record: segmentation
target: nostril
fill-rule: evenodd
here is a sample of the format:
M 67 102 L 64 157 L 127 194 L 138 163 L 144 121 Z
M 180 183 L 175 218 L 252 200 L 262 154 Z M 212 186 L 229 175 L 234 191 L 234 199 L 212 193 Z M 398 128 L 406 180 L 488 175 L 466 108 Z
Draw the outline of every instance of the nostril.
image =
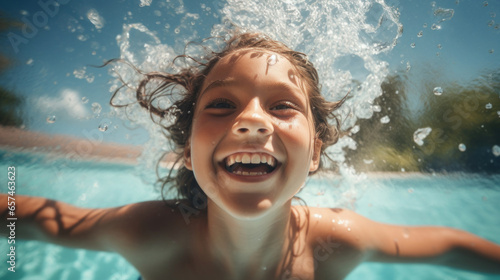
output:
M 263 133 L 267 133 L 268 131 L 269 130 L 265 128 L 262 128 L 258 129 L 258 132 Z
M 240 128 L 239 127 L 238 132 L 243 133 L 245 133 L 249 131 L 249 129 L 247 128 Z

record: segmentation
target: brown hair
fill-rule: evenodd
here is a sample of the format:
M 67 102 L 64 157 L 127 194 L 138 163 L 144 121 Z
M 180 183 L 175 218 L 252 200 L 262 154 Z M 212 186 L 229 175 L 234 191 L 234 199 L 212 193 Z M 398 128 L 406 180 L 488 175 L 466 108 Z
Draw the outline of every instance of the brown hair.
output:
M 177 159 L 166 177 L 160 179 L 162 194 L 166 185 L 177 189 L 179 198 L 186 198 L 192 206 L 203 209 L 205 204 L 199 200 L 206 201 L 206 196 L 201 189 L 195 179 L 193 172 L 182 166 L 175 171 L 175 166 L 182 162 L 184 148 L 190 136 L 194 110 L 201 88 L 206 77 L 220 59 L 238 50 L 251 48 L 260 49 L 277 53 L 285 57 L 296 67 L 299 74 L 306 84 L 317 138 L 322 141 L 320 164 L 318 170 L 323 169 L 323 159 L 328 157 L 324 151 L 327 147 L 336 143 L 339 137 L 339 121 L 333 113 L 343 102 L 345 98 L 337 102 L 329 102 L 321 95 L 318 74 L 315 68 L 305 54 L 294 51 L 281 42 L 272 39 L 265 35 L 258 33 L 237 33 L 225 42 L 225 46 L 220 52 L 208 51 L 203 61 L 186 55 L 177 56 L 173 62 L 180 58 L 190 58 L 195 65 L 185 67 L 176 74 L 157 72 L 143 73 L 144 77 L 140 82 L 136 90 L 136 96 L 138 103 L 152 114 L 162 119 L 167 117 L 173 119 L 173 123 L 167 125 L 157 122 L 167 133 L 174 145 L 174 150 L 177 154 Z M 161 108 L 156 101 L 162 96 L 180 96 L 169 108 Z M 120 89 L 117 89 L 113 95 L 110 102 L 112 106 L 119 107 L 127 105 L 116 105 L 113 101 Z M 152 82 L 159 83 L 154 90 L 149 90 Z M 334 120 L 333 126 L 329 121 Z

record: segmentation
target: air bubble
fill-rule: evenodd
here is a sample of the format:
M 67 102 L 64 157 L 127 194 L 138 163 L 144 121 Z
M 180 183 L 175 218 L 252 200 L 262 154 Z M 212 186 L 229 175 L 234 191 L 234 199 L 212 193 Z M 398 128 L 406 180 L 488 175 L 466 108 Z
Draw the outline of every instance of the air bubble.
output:
M 440 87 L 436 87 L 433 89 L 433 93 L 437 96 L 439 96 L 443 94 L 443 89 Z
M 440 44 L 438 44 L 437 47 L 438 49 L 442 49 L 442 45 Z
M 488 26 L 491 27 L 495 24 L 494 20 L 491 20 L 488 22 Z
M 419 38 L 423 36 L 423 31 L 419 31 L 421 32 L 418 32 L 417 37 L 419 37 Z
M 81 100 L 83 104 L 84 104 L 88 103 L 89 99 L 86 97 L 82 97 Z
M 271 54 L 267 60 L 267 64 L 270 66 L 274 65 L 278 62 L 278 58 L 276 54 L 272 54 L 272 56 Z
M 179 34 L 180 33 L 180 29 L 179 28 L 175 28 L 174 31 L 175 34 Z
M 386 124 L 390 122 L 390 120 L 389 116 L 385 115 L 387 116 L 382 117 L 380 120 L 381 123 Z
M 381 107 L 378 105 L 373 105 L 372 108 L 373 112 L 381 112 Z
M 410 46 L 411 48 L 415 48 L 416 46 L 416 44 L 415 43 L 411 43 Z
M 500 146 L 496 145 L 495 144 L 492 148 L 492 152 L 495 157 L 496 157 L 500 156 Z
M 494 49 L 490 49 L 489 52 L 491 54 L 495 53 L 494 52 Z
M 460 145 L 459 143 L 458 149 L 462 152 L 466 151 L 466 145 L 462 143 Z
M 363 162 L 366 164 L 372 164 L 373 162 L 373 160 L 371 159 L 363 159 Z
M 488 109 L 492 109 L 492 105 L 493 104 L 489 103 L 485 105 L 485 108 Z
M 46 122 L 52 124 L 53 122 L 54 124 L 56 120 L 56 116 L 52 115 L 52 116 L 47 117 Z

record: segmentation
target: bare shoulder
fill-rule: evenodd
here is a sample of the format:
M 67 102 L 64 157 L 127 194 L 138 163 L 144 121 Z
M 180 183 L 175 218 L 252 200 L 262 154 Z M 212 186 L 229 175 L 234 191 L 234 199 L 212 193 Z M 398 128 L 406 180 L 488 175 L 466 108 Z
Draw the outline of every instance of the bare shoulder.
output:
M 309 207 L 309 222 L 310 238 L 313 243 L 320 239 L 334 239 L 340 244 L 351 247 L 354 249 L 363 251 L 370 247 L 371 241 L 371 236 L 370 232 L 378 227 L 378 223 L 371 220 L 350 210 L 341 208 L 319 208 Z

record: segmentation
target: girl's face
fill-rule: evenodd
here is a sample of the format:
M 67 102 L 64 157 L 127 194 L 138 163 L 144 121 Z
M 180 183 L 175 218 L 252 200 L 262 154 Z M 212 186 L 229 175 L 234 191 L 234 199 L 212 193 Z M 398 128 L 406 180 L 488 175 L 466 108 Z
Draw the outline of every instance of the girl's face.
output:
M 287 59 L 273 52 L 251 49 L 242 49 L 226 56 L 218 62 L 206 78 L 196 104 L 190 140 L 185 150 L 185 164 L 188 169 L 193 170 L 197 182 L 210 199 L 219 207 L 235 216 L 244 217 L 253 217 L 273 207 L 278 207 L 288 202 L 304 183 L 308 173 L 318 168 L 321 141 L 315 141 L 313 124 L 306 89 L 295 68 Z

